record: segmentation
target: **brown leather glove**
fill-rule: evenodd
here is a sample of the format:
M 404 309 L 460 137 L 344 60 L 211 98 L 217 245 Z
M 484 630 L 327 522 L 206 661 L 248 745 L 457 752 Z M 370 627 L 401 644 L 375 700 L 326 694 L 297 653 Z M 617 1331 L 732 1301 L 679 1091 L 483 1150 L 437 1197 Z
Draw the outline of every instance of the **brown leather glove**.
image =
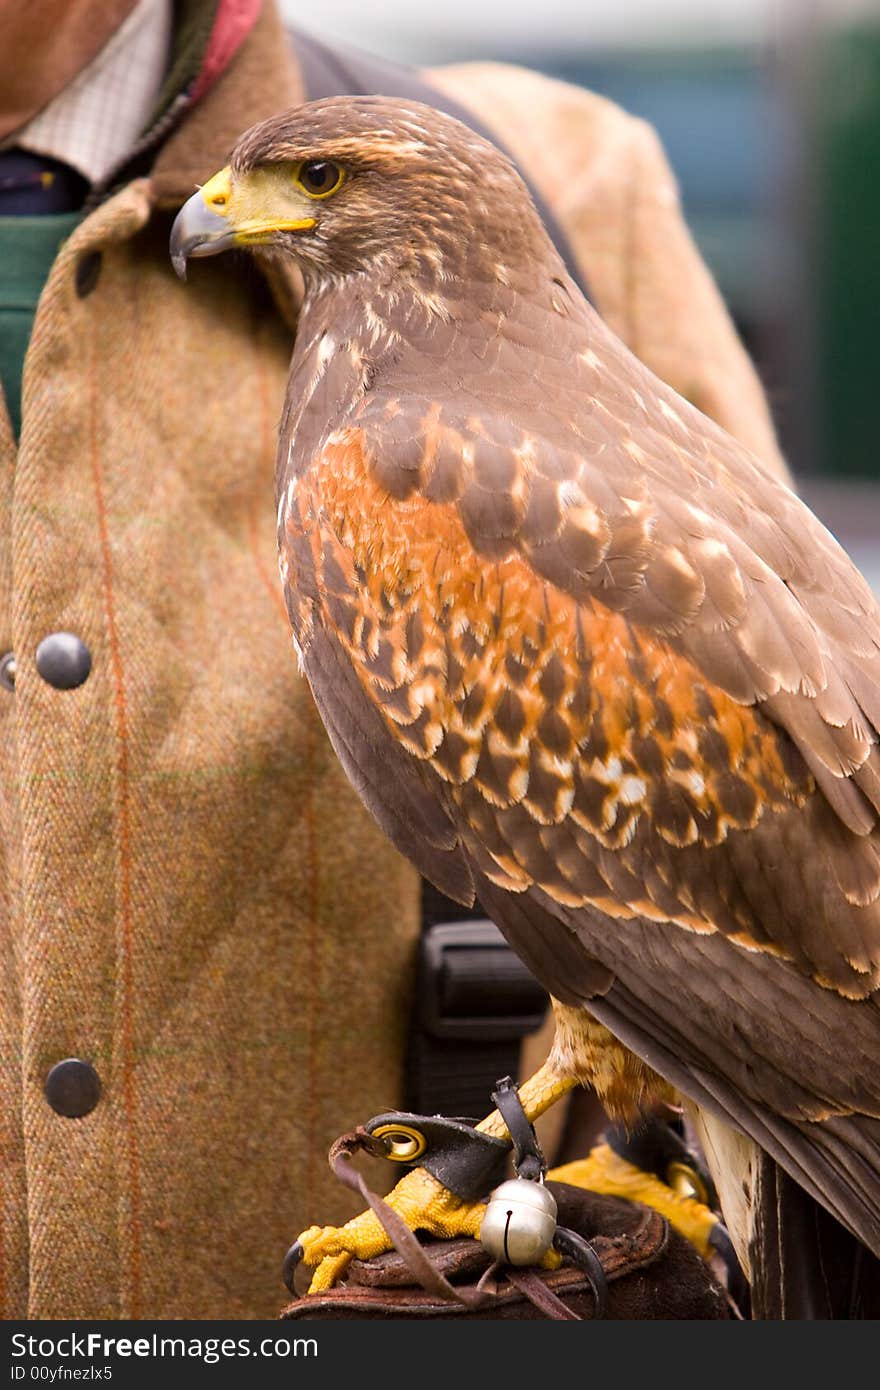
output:
M 281 1311 L 284 1319 L 408 1318 L 415 1317 L 540 1319 L 545 1317 L 591 1319 L 598 1313 L 611 1320 L 728 1319 L 737 1316 L 728 1297 L 696 1250 L 656 1212 L 642 1205 L 552 1181 L 546 1185 L 557 1200 L 559 1224 L 588 1240 L 602 1268 L 598 1280 L 568 1261 L 557 1271 L 493 1267 L 489 1252 L 476 1240 L 430 1241 L 421 1246 L 433 1269 L 468 1300 L 467 1306 L 444 1295 L 439 1278 L 433 1289 L 425 1288 L 410 1263 L 394 1250 L 365 1262 L 353 1261 L 347 1283 L 328 1291 L 296 1299 Z

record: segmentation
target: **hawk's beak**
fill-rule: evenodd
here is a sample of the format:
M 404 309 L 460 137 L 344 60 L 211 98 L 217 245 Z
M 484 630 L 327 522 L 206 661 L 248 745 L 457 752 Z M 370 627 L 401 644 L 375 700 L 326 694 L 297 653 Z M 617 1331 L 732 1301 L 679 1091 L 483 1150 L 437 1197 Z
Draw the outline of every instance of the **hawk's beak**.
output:
M 232 188 L 231 173 L 228 167 L 221 171 L 187 200 L 175 218 L 170 236 L 170 253 L 173 267 L 180 278 L 186 279 L 186 261 L 192 257 L 203 257 L 217 254 L 235 245 L 235 229 L 228 216 Z
M 186 276 L 186 263 L 189 258 L 215 255 L 234 246 L 261 245 L 271 241 L 277 232 L 307 230 L 316 224 L 314 216 L 278 217 L 275 177 L 270 169 L 256 169 L 233 185 L 231 169 L 227 166 L 212 178 L 187 200 L 176 217 L 171 231 L 170 253 L 175 272 L 184 280 Z

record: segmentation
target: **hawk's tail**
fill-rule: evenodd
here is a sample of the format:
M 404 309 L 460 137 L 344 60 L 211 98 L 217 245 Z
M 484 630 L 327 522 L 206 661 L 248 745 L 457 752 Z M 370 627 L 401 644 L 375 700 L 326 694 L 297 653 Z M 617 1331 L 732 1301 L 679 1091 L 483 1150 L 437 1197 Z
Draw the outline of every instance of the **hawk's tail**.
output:
M 750 1243 L 751 1287 L 751 1316 L 757 1319 L 839 1320 L 880 1318 L 880 1261 L 765 1153 L 758 1153 L 752 1198 L 752 1229 Z

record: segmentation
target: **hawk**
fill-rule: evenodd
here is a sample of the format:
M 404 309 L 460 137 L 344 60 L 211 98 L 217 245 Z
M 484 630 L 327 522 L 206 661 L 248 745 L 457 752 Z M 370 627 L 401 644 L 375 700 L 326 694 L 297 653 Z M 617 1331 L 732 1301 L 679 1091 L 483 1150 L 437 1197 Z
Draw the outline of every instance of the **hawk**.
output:
M 171 235 L 174 265 L 235 246 L 259 247 L 301 271 L 304 295 L 280 432 L 276 483 L 281 573 L 298 655 L 333 746 L 360 798 L 393 842 L 442 892 L 467 905 L 477 897 L 554 999 L 557 1038 L 547 1063 L 520 1091 L 531 1118 L 576 1083 L 593 1085 L 612 1115 L 630 1116 L 673 1084 L 699 1108 L 710 1136 L 718 1120 L 756 1143 L 779 1181 L 765 1186 L 765 1217 L 781 1226 L 792 1191 L 867 1260 L 880 1255 L 880 610 L 866 583 L 820 521 L 752 455 L 646 369 L 605 326 L 564 269 L 511 162 L 457 121 L 428 107 L 376 98 L 335 98 L 301 106 L 247 131 L 224 168 L 183 206 Z M 417 1168 L 391 1197 L 412 1226 L 478 1231 L 479 1217 Z M 385 1238 L 369 1213 L 341 1230 L 311 1228 L 301 1240 L 323 1283 Z M 482 1127 L 506 1134 L 497 1112 Z

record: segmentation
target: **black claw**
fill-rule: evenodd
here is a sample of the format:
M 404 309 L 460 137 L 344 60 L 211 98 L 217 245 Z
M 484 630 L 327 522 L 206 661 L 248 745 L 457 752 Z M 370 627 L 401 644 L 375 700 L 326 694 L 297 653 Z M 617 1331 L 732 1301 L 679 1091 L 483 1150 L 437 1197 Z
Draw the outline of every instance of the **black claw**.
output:
M 285 1257 L 282 1270 L 283 1282 L 291 1293 L 295 1294 L 294 1281 L 295 1271 L 302 1260 L 305 1252 L 300 1241 L 296 1241 L 290 1248 Z
M 748 1316 L 749 1300 L 749 1287 L 738 1261 L 732 1241 L 725 1226 L 719 1221 L 711 1230 L 708 1239 L 710 1245 L 718 1252 L 725 1266 L 728 1292 L 743 1314 Z
M 605 1270 L 593 1246 L 579 1234 L 567 1228 L 558 1226 L 553 1244 L 559 1252 L 573 1261 L 585 1275 L 593 1293 L 595 1303 L 594 1318 L 601 1319 L 606 1316 L 608 1291 Z

